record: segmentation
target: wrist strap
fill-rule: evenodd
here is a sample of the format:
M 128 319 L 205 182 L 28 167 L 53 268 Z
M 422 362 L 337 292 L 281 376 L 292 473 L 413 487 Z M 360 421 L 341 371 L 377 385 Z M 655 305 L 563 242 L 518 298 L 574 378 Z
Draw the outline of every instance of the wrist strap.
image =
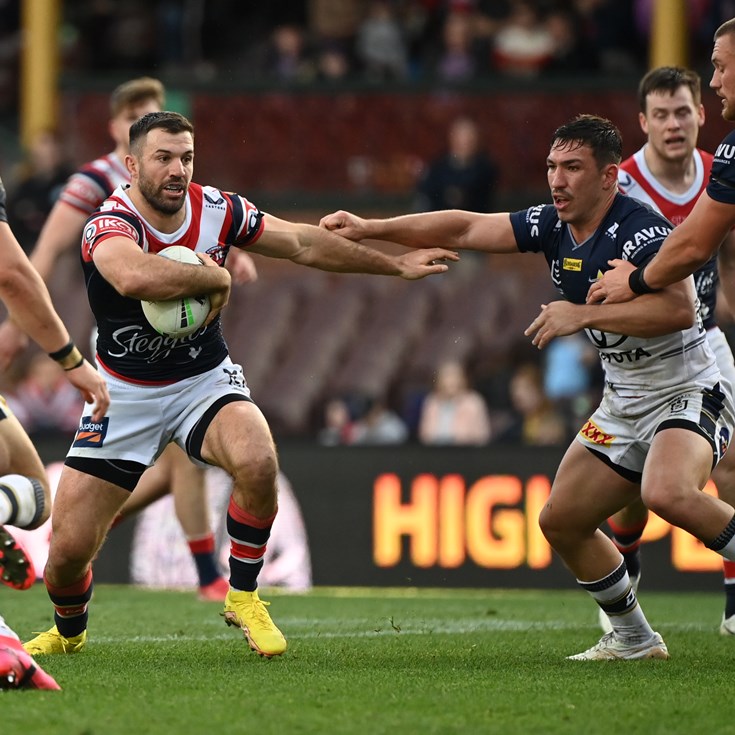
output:
M 85 359 L 72 340 L 70 340 L 64 347 L 57 351 L 49 354 L 49 357 L 55 361 L 66 371 L 72 370 L 82 365 Z
M 646 266 L 644 265 L 632 271 L 630 274 L 628 282 L 629 287 L 634 294 L 641 295 L 655 293 L 661 290 L 650 287 L 644 280 L 644 271 Z

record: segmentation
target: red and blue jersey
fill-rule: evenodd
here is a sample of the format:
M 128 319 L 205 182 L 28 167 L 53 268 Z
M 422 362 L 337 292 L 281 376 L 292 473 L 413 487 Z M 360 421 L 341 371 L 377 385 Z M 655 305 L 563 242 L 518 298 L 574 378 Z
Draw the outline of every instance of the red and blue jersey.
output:
M 222 334 L 219 318 L 188 336 L 177 338 L 159 335 L 146 321 L 139 300 L 122 296 L 106 281 L 95 267 L 93 255 L 109 238 L 124 236 L 134 241 L 146 253 L 156 253 L 173 244 L 207 254 L 222 267 L 231 246 L 246 246 L 255 242 L 264 230 L 263 213 L 245 198 L 210 187 L 191 183 L 185 201 L 185 220 L 174 233 L 162 233 L 151 227 L 134 206 L 124 187 L 119 187 L 86 222 L 83 233 L 81 258 L 90 305 L 98 325 L 97 355 L 104 368 L 122 379 L 141 384 L 170 383 L 205 372 L 219 364 L 229 354 Z

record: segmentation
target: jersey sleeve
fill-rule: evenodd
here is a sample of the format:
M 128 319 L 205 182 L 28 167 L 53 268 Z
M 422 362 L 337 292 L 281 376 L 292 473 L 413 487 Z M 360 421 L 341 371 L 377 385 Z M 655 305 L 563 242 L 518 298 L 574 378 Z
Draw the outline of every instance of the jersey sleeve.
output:
M 142 246 L 144 238 L 141 224 L 134 215 L 124 212 L 114 212 L 104 211 L 93 214 L 87 221 L 84 228 L 82 240 L 82 258 L 87 262 L 91 261 L 94 251 L 102 242 L 113 237 L 127 237 Z
M 545 236 L 553 225 L 552 220 L 556 219 L 556 213 L 554 207 L 550 205 L 538 205 L 531 208 L 511 213 L 510 218 L 518 249 L 522 252 L 545 252 L 549 239 Z
M 90 215 L 108 196 L 109 186 L 102 175 L 89 168 L 82 168 L 70 177 L 59 196 L 59 200 L 86 215 Z
M 657 253 L 666 238 L 673 229 L 673 225 L 661 215 L 656 212 L 647 204 L 631 200 L 640 206 L 635 216 L 625 217 L 619 225 L 620 230 L 617 234 L 619 257 L 630 262 L 637 267 L 644 265 Z
M 709 181 L 706 190 L 708 195 L 714 200 L 726 204 L 735 204 L 735 132 L 731 132 L 720 144 L 715 152 Z
M 246 198 L 234 193 L 226 193 L 225 196 L 229 199 L 231 208 L 231 220 L 230 231 L 227 239 L 231 244 L 242 247 L 254 244 L 261 235 L 264 229 L 263 212 Z

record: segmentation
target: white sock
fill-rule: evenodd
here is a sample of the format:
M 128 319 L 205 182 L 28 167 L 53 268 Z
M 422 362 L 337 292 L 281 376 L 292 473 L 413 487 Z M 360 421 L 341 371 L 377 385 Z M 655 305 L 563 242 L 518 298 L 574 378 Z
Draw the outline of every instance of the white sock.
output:
M 623 561 L 621 566 L 605 578 L 592 582 L 578 582 L 589 593 L 608 615 L 616 637 L 633 642 L 641 642 L 646 641 L 653 637 L 654 633 L 643 612 L 638 602 L 636 594 L 632 588 L 629 577 Z
M 0 525 L 10 524 L 20 528 L 26 528 L 33 524 L 43 512 L 44 500 L 43 488 L 39 481 L 17 474 L 9 474 L 0 477 Z

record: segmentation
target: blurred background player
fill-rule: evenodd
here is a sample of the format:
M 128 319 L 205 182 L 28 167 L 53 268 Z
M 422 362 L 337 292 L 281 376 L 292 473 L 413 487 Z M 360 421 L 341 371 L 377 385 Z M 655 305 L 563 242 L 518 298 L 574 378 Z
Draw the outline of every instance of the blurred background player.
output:
M 140 77 L 121 84 L 113 92 L 110 98 L 110 119 L 107 127 L 116 147 L 113 151 L 80 167 L 68 180 L 46 221 L 31 255 L 31 261 L 46 283 L 51 283 L 61 258 L 71 253 L 76 259 L 84 224 L 87 218 L 119 185 L 128 183 L 131 179 L 123 161 L 129 150 L 129 128 L 141 115 L 163 109 L 165 91 L 161 81 L 148 77 Z M 174 506 L 197 568 L 200 600 L 223 601 L 228 588 L 216 560 L 214 536 L 210 524 L 203 470 L 194 466 L 178 448 L 172 444 L 144 477 L 121 515 L 121 519 L 147 505 L 162 494 L 162 488 L 174 494 Z M 0 368 L 7 366 L 27 345 L 27 338 L 9 319 L 0 326 Z M 235 279 L 242 282 L 255 278 L 255 269 L 248 255 L 231 259 L 240 263 Z
M 677 226 L 685 220 L 708 182 L 713 158 L 711 154 L 696 147 L 699 131 L 706 119 L 701 99 L 701 80 L 696 72 L 683 68 L 666 66 L 651 70 L 641 80 L 638 91 L 640 125 L 647 138 L 647 144 L 620 164 L 619 187 L 625 193 L 650 205 Z M 701 317 L 710 346 L 715 354 L 720 372 L 731 388 L 735 385 L 735 362 L 725 335 L 716 323 L 716 308 L 718 284 L 722 286 L 728 306 L 735 306 L 735 234 L 731 231 L 723 241 L 718 254 L 713 255 L 694 275 Z M 637 588 L 641 573 L 640 550 L 641 539 L 648 520 L 648 510 L 639 499 L 608 520 L 614 543 L 624 556 L 632 584 Z M 724 635 L 735 635 L 735 563 L 723 558 L 725 605 L 720 631 Z M 720 496 L 731 505 L 735 505 L 735 452 L 727 452 L 712 474 Z M 600 609 L 600 623 L 604 630 L 611 630 L 607 616 Z M 718 262 L 723 278 L 719 279 Z
M 17 327 L 25 332 L 63 368 L 68 379 L 82 394 L 85 399 L 94 403 L 93 421 L 101 421 L 109 405 L 109 395 L 103 378 L 84 358 L 70 339 L 69 334 L 53 307 L 45 284 L 32 267 L 7 224 L 4 188 L 0 180 L 0 250 L 4 264 L 0 272 L 0 297 Z M 27 589 L 35 579 L 34 566 L 4 526 L 6 524 L 28 529 L 37 528 L 48 519 L 51 510 L 50 491 L 45 471 L 39 455 L 21 425 L 0 395 L 0 582 L 17 589 Z M 59 689 L 58 684 L 39 667 L 22 649 L 17 636 L 0 616 L 0 688 L 26 688 Z

